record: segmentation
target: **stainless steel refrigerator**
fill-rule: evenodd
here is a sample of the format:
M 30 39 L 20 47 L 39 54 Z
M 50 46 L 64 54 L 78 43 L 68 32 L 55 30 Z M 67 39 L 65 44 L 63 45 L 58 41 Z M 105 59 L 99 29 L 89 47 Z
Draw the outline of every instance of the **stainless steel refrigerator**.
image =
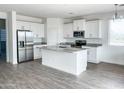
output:
M 29 30 L 17 30 L 17 55 L 18 63 L 29 61 L 33 60 L 33 35 L 31 31 Z

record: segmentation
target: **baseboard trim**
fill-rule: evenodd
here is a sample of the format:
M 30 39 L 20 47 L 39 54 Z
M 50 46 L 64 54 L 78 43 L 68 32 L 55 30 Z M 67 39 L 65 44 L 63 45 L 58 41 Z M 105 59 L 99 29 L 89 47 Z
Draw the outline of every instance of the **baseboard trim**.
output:
M 124 66 L 124 64 L 111 62 L 109 61 L 100 61 L 100 63 L 107 63 L 111 64 Z

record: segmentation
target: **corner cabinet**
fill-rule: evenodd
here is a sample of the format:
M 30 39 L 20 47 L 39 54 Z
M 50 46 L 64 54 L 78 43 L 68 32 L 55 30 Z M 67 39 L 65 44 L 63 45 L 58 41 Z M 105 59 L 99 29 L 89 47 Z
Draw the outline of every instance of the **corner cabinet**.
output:
M 84 29 L 84 32 L 86 28 L 85 25 L 85 20 L 83 19 L 79 19 L 81 20 L 73 20 L 73 30 L 76 31 L 83 31 Z
M 64 38 L 72 38 L 73 36 L 73 23 L 67 23 L 65 24 L 64 25 L 63 34 Z
M 101 27 L 100 23 L 101 24 L 100 20 L 97 20 L 93 21 L 87 21 L 86 24 L 85 37 L 86 38 L 101 38 L 101 32 L 100 27 L 101 29 L 100 25 Z

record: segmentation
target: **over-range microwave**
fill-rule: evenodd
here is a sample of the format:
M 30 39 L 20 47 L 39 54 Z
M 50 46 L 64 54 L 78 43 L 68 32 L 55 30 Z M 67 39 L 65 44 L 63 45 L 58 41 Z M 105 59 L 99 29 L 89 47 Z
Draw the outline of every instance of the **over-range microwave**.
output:
M 74 31 L 73 33 L 73 37 L 84 38 L 85 34 L 85 31 Z

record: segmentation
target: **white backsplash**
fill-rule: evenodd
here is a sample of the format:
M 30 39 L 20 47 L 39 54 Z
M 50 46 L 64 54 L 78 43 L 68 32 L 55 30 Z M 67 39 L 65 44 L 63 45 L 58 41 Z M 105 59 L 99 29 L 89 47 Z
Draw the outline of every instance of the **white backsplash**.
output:
M 102 39 L 98 38 L 99 39 L 93 38 L 95 39 L 87 39 L 75 38 L 68 38 L 67 40 L 66 38 L 66 42 L 75 42 L 75 40 L 87 40 L 87 44 L 88 43 L 101 44 L 102 44 Z
M 35 38 L 37 37 L 33 38 L 33 41 L 36 42 L 45 42 L 45 38 Z

